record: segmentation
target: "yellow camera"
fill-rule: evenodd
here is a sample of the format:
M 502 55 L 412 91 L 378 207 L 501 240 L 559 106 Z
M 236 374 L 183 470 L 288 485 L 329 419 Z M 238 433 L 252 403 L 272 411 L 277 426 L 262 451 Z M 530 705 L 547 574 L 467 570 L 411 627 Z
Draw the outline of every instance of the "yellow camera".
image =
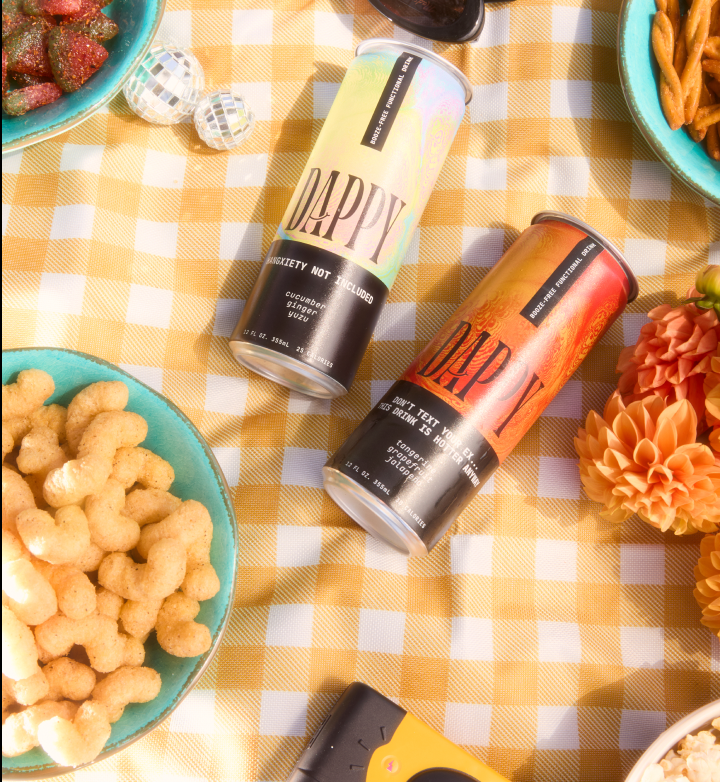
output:
M 347 688 L 309 743 L 287 782 L 509 782 L 434 730 L 367 685 L 356 682 Z

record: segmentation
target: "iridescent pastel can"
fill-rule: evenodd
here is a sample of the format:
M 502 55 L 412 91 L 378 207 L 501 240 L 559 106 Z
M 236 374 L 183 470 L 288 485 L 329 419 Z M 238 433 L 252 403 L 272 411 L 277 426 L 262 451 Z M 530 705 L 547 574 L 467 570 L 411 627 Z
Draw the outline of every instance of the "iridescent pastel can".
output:
M 637 281 L 619 251 L 594 229 L 573 217 L 553 212 L 539 213 L 435 337 L 323 468 L 324 486 L 335 502 L 372 534 L 407 554 L 422 555 L 429 552 L 580 365 L 585 356 L 638 292 Z
M 237 360 L 254 371 L 291 388 L 323 399 L 344 395 L 351 384 L 383 306 L 473 93 L 466 76 L 446 60 L 419 46 L 380 38 L 362 42 L 345 76 L 229 343 Z

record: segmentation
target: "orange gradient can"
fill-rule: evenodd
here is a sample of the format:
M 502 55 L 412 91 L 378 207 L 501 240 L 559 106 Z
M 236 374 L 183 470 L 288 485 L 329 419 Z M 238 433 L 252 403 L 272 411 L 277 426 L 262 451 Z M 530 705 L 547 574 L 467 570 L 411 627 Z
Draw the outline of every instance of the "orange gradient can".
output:
M 324 484 L 331 497 L 368 531 L 406 553 L 422 555 L 430 550 L 541 414 L 610 325 L 638 293 L 637 281 L 619 251 L 605 238 L 578 219 L 558 213 L 546 212 L 534 216 L 531 226 L 524 231 L 324 468 Z

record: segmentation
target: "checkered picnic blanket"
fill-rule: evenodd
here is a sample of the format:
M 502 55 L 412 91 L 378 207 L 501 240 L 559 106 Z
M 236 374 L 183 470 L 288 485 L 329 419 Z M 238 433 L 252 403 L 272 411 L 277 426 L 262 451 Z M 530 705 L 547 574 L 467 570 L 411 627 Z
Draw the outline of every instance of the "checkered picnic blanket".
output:
M 374 686 L 509 778 L 521 782 L 618 782 L 653 738 L 677 718 L 720 694 L 720 643 L 699 621 L 691 590 L 699 540 L 666 537 L 635 518 L 618 527 L 604 522 L 581 488 L 571 439 L 591 407 L 600 410 L 614 387 L 614 368 L 621 346 L 634 343 L 649 308 L 683 295 L 701 264 L 720 261 L 720 211 L 672 176 L 635 129 L 621 94 L 616 65 L 617 0 L 520 0 L 488 6 L 486 28 L 477 44 L 432 47 L 467 73 L 475 93 L 351 391 L 337 401 L 315 401 L 282 388 L 236 365 L 226 343 L 358 41 L 376 36 L 415 40 L 381 17 L 365 0 L 169 0 L 160 35 L 192 49 L 203 64 L 210 87 L 231 83 L 241 88 L 258 117 L 254 136 L 230 154 L 210 150 L 199 141 L 191 124 L 154 127 L 133 116 L 121 96 L 72 131 L 3 159 L 3 346 L 54 345 L 86 351 L 118 364 L 177 403 L 208 438 L 228 478 L 241 530 L 237 598 L 224 643 L 206 675 L 172 716 L 151 734 L 108 760 L 66 778 L 101 782 L 155 781 L 272 782 L 284 780 L 306 741 L 343 688 L 357 678 Z M 408 560 L 365 535 L 323 493 L 319 469 L 540 209 L 563 210 L 584 219 L 621 247 L 640 280 L 641 292 L 429 558 Z

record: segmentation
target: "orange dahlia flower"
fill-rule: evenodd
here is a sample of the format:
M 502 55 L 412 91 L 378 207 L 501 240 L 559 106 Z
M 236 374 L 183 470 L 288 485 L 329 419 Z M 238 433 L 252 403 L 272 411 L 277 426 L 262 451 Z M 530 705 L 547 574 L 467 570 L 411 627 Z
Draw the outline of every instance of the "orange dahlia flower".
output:
M 713 356 L 711 360 L 711 366 L 710 371 L 706 374 L 704 382 L 703 389 L 705 395 L 706 419 L 707 423 L 712 427 L 712 432 L 710 435 L 710 445 L 715 451 L 720 452 L 720 356 Z
M 620 354 L 617 370 L 622 373 L 617 386 L 627 403 L 652 395 L 662 397 L 668 405 L 683 399 L 689 399 L 704 430 L 705 396 L 703 392 L 703 376 L 709 371 L 712 357 L 718 355 L 718 344 L 720 340 L 720 322 L 714 309 L 700 309 L 694 304 L 685 304 L 674 308 L 664 304 L 648 312 L 651 322 L 642 327 L 640 337 L 635 346 L 625 348 Z
M 720 637 L 720 534 L 706 536 L 700 543 L 701 556 L 694 570 L 695 577 L 697 584 L 694 595 L 701 607 L 703 615 L 701 623 L 709 627 Z
M 636 512 L 643 520 L 664 531 L 671 529 L 678 535 L 700 532 L 714 532 L 720 528 L 720 460 L 717 464 L 710 447 L 696 442 L 697 417 L 692 405 L 685 399 L 667 405 L 660 396 L 650 396 L 626 405 L 620 393 L 616 390 L 607 403 L 602 417 L 590 410 L 585 428 L 580 430 L 574 444 L 580 457 L 580 472 L 587 496 L 604 504 L 601 516 L 613 522 L 622 522 Z

